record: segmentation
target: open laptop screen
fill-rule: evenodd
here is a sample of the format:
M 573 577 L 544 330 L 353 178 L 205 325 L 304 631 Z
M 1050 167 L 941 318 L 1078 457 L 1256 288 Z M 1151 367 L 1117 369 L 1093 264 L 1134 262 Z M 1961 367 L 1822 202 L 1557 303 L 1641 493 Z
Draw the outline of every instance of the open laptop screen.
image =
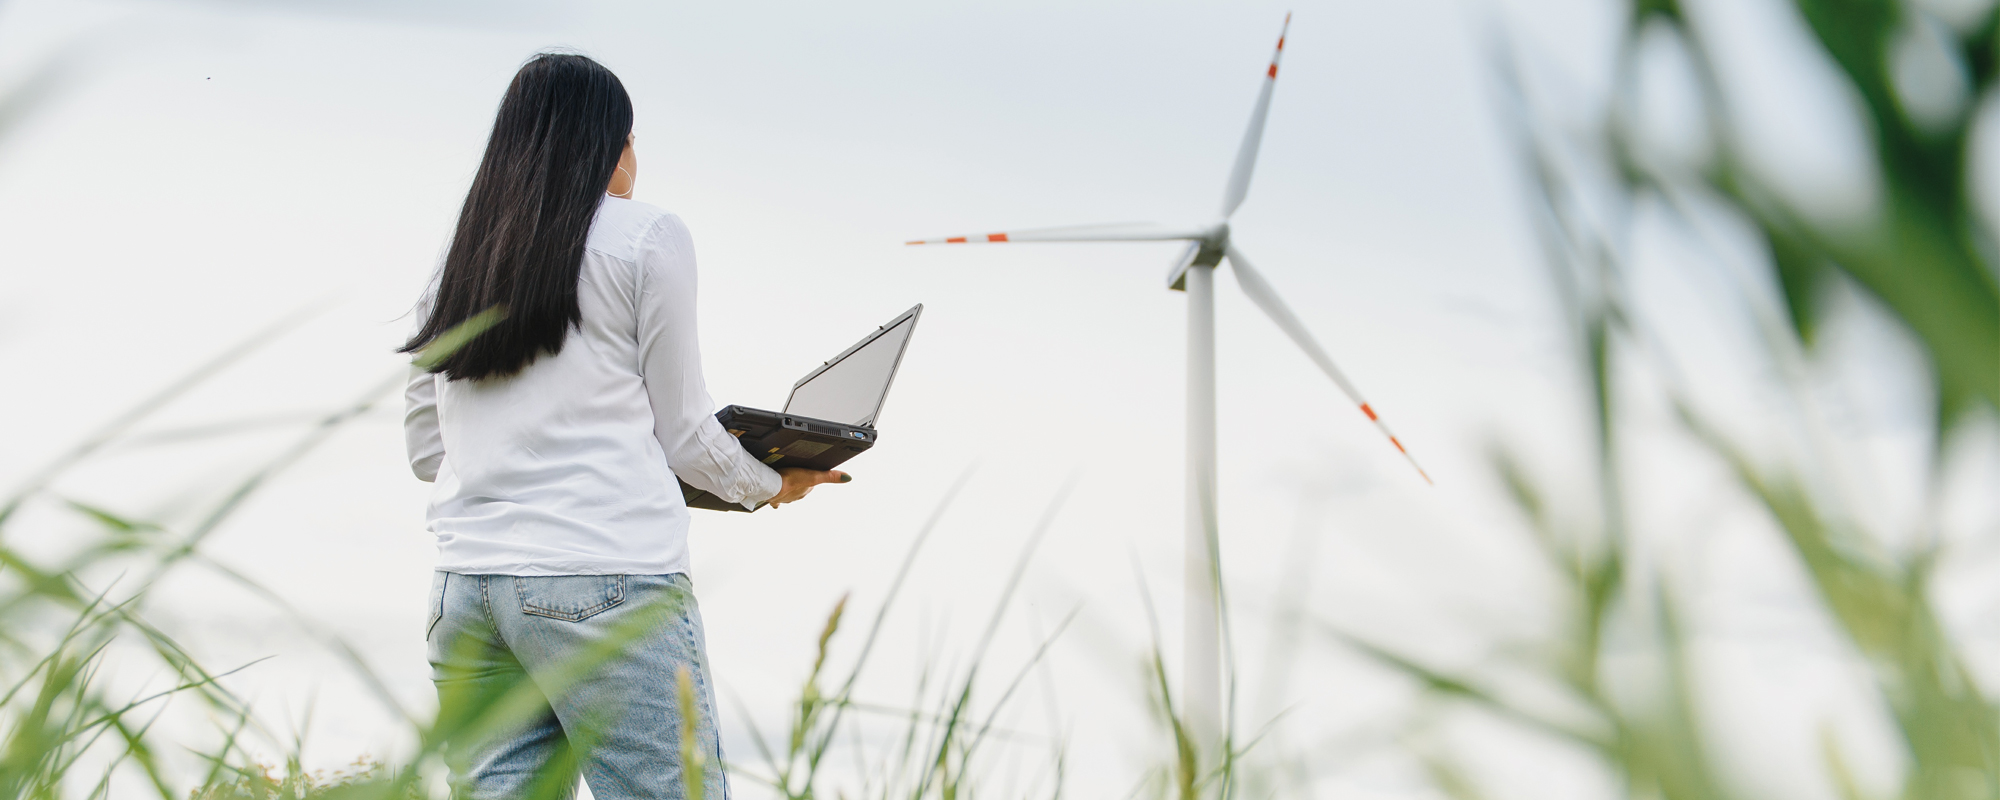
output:
M 785 413 L 853 425 L 874 425 L 902 354 L 916 324 L 919 305 L 797 384 L 784 409 Z

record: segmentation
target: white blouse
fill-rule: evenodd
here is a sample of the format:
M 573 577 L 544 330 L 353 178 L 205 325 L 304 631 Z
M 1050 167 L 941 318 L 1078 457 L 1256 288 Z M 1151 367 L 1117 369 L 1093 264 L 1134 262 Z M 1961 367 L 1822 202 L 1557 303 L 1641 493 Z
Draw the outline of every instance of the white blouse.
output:
M 641 202 L 606 196 L 589 233 L 578 286 L 582 328 L 571 330 L 559 355 L 543 354 L 513 377 L 459 382 L 413 368 L 406 394 L 405 442 L 411 467 L 420 479 L 436 482 L 428 509 L 429 528 L 438 538 L 440 570 L 470 574 L 549 575 L 588 574 L 666 574 L 687 571 L 689 514 L 674 476 L 724 499 L 751 507 L 775 495 L 783 482 L 775 471 L 747 453 L 718 422 L 702 375 L 696 328 L 696 265 L 690 234 L 678 217 Z

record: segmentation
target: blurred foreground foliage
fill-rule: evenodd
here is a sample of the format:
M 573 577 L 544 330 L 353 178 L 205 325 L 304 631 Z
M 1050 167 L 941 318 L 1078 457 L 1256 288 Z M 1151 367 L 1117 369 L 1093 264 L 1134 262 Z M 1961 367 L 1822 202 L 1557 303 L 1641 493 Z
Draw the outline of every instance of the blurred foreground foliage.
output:
M 1942 20 L 1928 4 L 1887 0 L 1795 0 L 1787 4 L 1835 81 L 1850 90 L 1875 190 L 1845 216 L 1806 209 L 1754 160 L 1739 113 L 1749 81 L 1718 53 L 1717 9 L 1670 0 L 1636 0 L 1626 5 L 1611 89 L 1580 130 L 1561 124 L 1524 75 L 1533 53 L 1507 44 L 1499 55 L 1504 115 L 1533 190 L 1533 209 L 1587 396 L 1594 488 L 1538 477 L 1526 452 L 1501 448 L 1493 461 L 1564 589 L 1556 639 L 1532 643 L 1525 668 L 1548 694 L 1531 703 L 1510 688 L 1509 665 L 1460 671 L 1438 668 L 1390 647 L 1330 629 L 1330 634 L 1416 681 L 1450 709 L 1476 708 L 1530 739 L 1559 742 L 1583 755 L 1622 797 L 1703 800 L 1746 797 L 1741 760 L 1731 762 L 1714 733 L 1743 721 L 1704 716 L 1718 706 L 1704 695 L 1683 576 L 1635 534 L 1635 497 L 1654 488 L 1633 476 L 1648 409 L 1666 409 L 1683 440 L 1714 463 L 1754 515 L 1789 546 L 1825 616 L 1873 687 L 1899 752 L 1869 760 L 1897 765 L 1890 788 L 1863 781 L 1834 729 L 1818 719 L 1825 782 L 1840 798 L 2000 799 L 2000 714 L 1939 612 L 1934 577 L 1951 552 L 1937 509 L 1967 488 L 1949 486 L 1953 463 L 1994 457 L 1993 425 L 2000 402 L 2000 286 L 1991 202 L 1980 197 L 1977 167 L 1999 163 L 1979 146 L 2000 65 L 2000 16 L 1990 3 Z M 1686 369 L 1665 344 L 1701 321 L 1648 315 L 1635 294 L 1635 228 L 1662 219 L 1716 262 L 1730 249 L 1716 219 L 1759 254 L 1717 268 L 1741 276 L 1734 295 L 1701 298 L 1719 309 L 1740 309 L 1752 336 L 1743 349 L 1774 378 L 1769 386 L 1746 386 L 1791 429 L 1776 433 L 1731 427 L 1702 391 L 1717 380 L 1704 365 Z M 1814 380 L 1826 329 L 1858 307 L 1893 320 L 1921 354 L 1936 414 L 1914 474 L 1841 447 L 1817 406 L 1831 382 Z M 1833 475 L 1858 462 L 1919 486 L 1925 509 L 1914 536 L 1870 526 Z M 1663 51 L 1697 98 L 1699 146 L 1666 148 L 1649 116 L 1648 58 Z M 1491 785 L 1461 752 L 1419 747 L 1440 792 L 1480 798 Z M 1876 363 L 1864 384 L 1896 380 Z M 1989 502 L 2000 486 L 1969 489 Z

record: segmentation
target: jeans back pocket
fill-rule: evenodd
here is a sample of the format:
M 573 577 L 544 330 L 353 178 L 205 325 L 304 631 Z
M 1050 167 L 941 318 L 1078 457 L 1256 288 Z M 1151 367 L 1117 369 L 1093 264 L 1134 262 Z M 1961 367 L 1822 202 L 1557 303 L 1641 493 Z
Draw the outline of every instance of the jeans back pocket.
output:
M 622 603 L 626 593 L 625 575 L 524 576 L 513 577 L 523 613 L 568 621 L 580 621 Z

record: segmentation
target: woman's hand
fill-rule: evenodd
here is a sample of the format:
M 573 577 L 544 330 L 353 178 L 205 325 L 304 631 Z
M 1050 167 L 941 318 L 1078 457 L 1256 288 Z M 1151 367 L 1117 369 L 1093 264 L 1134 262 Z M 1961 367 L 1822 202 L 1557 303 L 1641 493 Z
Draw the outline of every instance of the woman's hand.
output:
M 768 505 L 774 508 L 786 503 L 794 502 L 803 498 L 817 485 L 827 483 L 844 483 L 852 480 L 851 475 L 837 470 L 817 470 L 801 468 L 783 468 L 778 471 L 784 483 L 779 492 L 767 501 Z

